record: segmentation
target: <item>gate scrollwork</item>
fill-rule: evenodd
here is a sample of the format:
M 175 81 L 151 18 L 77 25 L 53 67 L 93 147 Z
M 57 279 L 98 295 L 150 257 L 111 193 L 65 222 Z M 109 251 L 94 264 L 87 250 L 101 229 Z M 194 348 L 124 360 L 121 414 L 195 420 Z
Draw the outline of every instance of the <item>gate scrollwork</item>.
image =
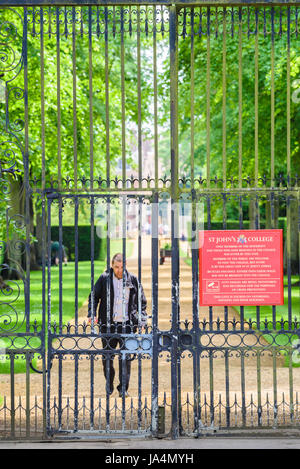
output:
M 24 250 L 24 243 L 20 237 L 14 233 L 24 229 L 25 223 L 24 216 L 13 210 L 12 203 L 11 185 L 19 173 L 23 173 L 24 152 L 22 142 L 22 133 L 24 126 L 22 111 L 24 99 L 24 91 L 22 87 L 23 51 L 22 41 L 23 31 L 23 20 L 19 13 L 10 8 L 0 9 L 0 206 L 1 210 L 0 217 L 0 333 L 11 333 L 20 329 L 24 322 L 25 314 L 16 306 L 21 298 L 24 284 L 23 270 L 18 261 Z
M 12 280 L 1 280 L 0 289 L 0 332 L 11 332 L 15 331 L 21 327 L 24 321 L 25 316 L 19 314 L 16 305 L 21 295 L 21 289 L 18 281 Z M 1 269 L 2 274 L 7 270 L 11 271 L 12 269 L 8 265 L 2 264 Z M 19 276 L 19 272 L 17 272 Z

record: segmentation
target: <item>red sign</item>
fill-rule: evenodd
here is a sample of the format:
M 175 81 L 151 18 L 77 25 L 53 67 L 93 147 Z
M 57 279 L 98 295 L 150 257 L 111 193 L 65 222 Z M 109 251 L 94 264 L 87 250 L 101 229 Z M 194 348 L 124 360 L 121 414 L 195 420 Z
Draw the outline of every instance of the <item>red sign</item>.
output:
M 276 229 L 272 230 L 211 230 L 199 232 L 199 282 L 200 304 L 201 306 L 253 305 L 284 305 L 283 290 L 283 251 L 282 230 Z

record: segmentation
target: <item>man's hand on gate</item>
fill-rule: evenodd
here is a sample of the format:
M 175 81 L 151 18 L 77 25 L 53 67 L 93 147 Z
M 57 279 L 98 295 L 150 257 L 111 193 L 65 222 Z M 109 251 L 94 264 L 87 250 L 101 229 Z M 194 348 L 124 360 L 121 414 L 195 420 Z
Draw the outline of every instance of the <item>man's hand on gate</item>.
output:
M 88 319 L 88 324 L 91 324 L 92 323 L 92 319 L 90 316 Z M 94 324 L 97 324 L 98 322 L 98 320 L 95 316 L 94 318 Z
M 139 314 L 136 310 L 133 314 L 132 312 L 133 322 L 135 326 L 143 327 L 146 327 L 147 325 L 147 315 L 146 311 L 142 311 L 142 312 L 139 316 Z

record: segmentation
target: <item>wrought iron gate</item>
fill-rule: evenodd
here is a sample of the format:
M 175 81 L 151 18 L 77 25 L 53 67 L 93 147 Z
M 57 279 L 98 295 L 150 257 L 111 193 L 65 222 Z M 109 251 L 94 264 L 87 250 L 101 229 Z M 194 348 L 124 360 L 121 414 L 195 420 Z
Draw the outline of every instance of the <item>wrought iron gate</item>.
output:
M 299 192 L 299 140 L 298 43 L 299 11 L 296 3 L 266 7 L 220 2 L 213 5 L 145 2 L 141 5 L 112 5 L 69 6 L 67 2 L 19 2 L 7 0 L 0 10 L 1 178 L 0 393 L 0 434 L 2 438 L 35 437 L 75 433 L 79 435 L 189 435 L 198 436 L 210 430 L 284 427 L 299 428 L 299 243 L 300 221 Z M 282 228 L 284 236 L 285 304 L 281 307 L 199 307 L 199 230 Z M 114 253 L 122 252 L 123 264 L 138 280 L 137 324 L 118 331 L 89 319 L 87 300 L 101 272 L 110 269 Z M 128 362 L 132 365 L 128 398 L 124 384 L 119 395 L 109 393 L 109 358 L 120 364 L 120 374 L 125 378 Z M 142 295 L 144 289 L 147 302 L 148 323 L 142 322 Z M 57 264 L 52 260 L 52 241 L 58 241 Z M 110 312 L 110 287 L 107 283 L 108 321 Z M 124 280 L 122 297 L 124 318 L 126 287 Z M 118 338 L 122 346 L 115 349 L 112 341 Z M 168 242 L 171 246 L 170 259 L 166 256 Z

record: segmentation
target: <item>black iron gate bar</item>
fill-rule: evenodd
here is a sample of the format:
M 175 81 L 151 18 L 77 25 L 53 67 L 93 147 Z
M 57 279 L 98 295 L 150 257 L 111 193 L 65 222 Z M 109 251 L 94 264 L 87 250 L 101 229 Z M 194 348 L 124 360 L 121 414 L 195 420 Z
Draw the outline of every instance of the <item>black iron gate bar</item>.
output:
M 41 70 L 41 114 L 43 142 L 42 161 L 42 180 L 33 179 L 34 186 L 42 181 L 42 188 L 55 183 L 59 189 L 63 191 L 61 168 L 61 98 L 60 59 L 59 46 L 62 38 L 72 34 L 73 78 L 73 112 L 74 134 L 74 178 L 64 178 L 68 188 L 77 191 L 79 182 L 90 190 L 106 184 L 110 186 L 115 180 L 110 181 L 109 98 L 108 71 L 108 37 L 110 20 L 108 16 L 107 8 L 101 11 L 102 22 L 100 22 L 99 10 L 92 12 L 92 7 L 89 7 L 84 18 L 78 19 L 74 9 L 72 13 L 72 32 L 68 31 L 68 17 L 65 11 L 58 8 L 52 13 L 49 9 L 49 32 L 44 31 L 44 16 L 43 9 L 37 12 L 32 11 L 32 20 L 26 12 L 26 24 L 32 25 L 31 35 L 37 36 L 40 34 L 41 46 L 41 64 L 44 65 L 44 35 L 56 36 L 57 48 L 57 108 L 58 130 L 57 142 L 58 146 L 58 181 L 45 181 L 45 155 L 44 90 L 44 69 Z M 287 23 L 285 28 L 281 17 L 277 31 L 274 22 L 274 7 L 270 11 L 271 30 L 267 31 L 268 20 L 265 8 L 263 11 L 255 10 L 255 31 L 249 29 L 249 8 L 243 11 L 241 6 L 235 13 L 238 13 L 239 29 L 239 156 L 238 186 L 242 185 L 242 59 L 242 34 L 267 35 L 272 37 L 271 63 L 271 151 L 270 178 L 265 179 L 270 182 L 270 187 L 274 187 L 279 178 L 275 176 L 274 141 L 274 37 L 287 35 L 287 161 L 287 185 L 291 186 L 290 137 L 290 58 L 289 54 L 291 34 L 298 35 L 298 13 L 296 8 L 291 18 L 291 9 L 287 9 Z M 76 84 L 76 34 L 87 34 L 89 51 L 89 124 L 90 146 L 89 152 L 90 166 L 90 177 L 77 178 L 77 155 Z M 92 65 L 92 37 L 105 34 L 105 82 L 106 104 L 106 179 L 94 177 L 93 116 L 93 79 L 91 71 Z M 223 19 L 218 27 L 218 17 L 216 12 L 213 26 L 213 11 L 207 6 L 206 18 L 201 12 L 197 14 L 191 9 L 191 20 L 187 20 L 186 9 L 179 11 L 179 17 L 182 16 L 181 31 L 177 31 L 177 35 L 183 38 L 191 37 L 191 57 L 193 58 L 193 45 L 196 35 L 207 35 L 208 40 L 207 53 L 207 185 L 208 189 L 211 178 L 210 169 L 211 163 L 210 132 L 210 81 L 209 77 L 210 67 L 210 36 L 217 33 L 223 21 L 223 27 L 231 24 L 231 35 L 235 34 L 236 19 L 233 9 L 224 8 L 221 12 Z M 142 188 L 143 184 L 152 185 L 152 178 L 142 178 L 141 117 L 141 102 L 140 87 L 137 88 L 138 98 L 138 177 L 128 180 L 124 171 L 126 166 L 125 107 L 124 33 L 132 33 L 132 24 L 137 23 L 137 33 L 138 83 L 140 79 L 140 10 L 137 6 L 137 20 L 132 22 L 131 16 L 125 21 L 128 11 L 122 8 L 119 13 L 113 17 L 113 36 L 121 33 L 122 135 L 122 177 L 118 182 L 125 188 L 127 181 L 135 186 L 137 190 Z M 232 180 L 226 177 L 226 36 L 223 31 L 223 117 L 222 180 L 225 189 Z M 258 41 L 255 45 L 255 167 L 254 187 L 258 187 L 259 180 L 258 167 L 259 162 L 258 155 Z M 191 61 L 191 184 L 194 185 L 195 170 L 194 161 L 194 60 Z M 158 184 L 157 122 L 154 121 L 155 141 L 155 188 Z M 154 65 L 154 106 L 157 110 L 157 73 L 155 60 Z M 156 24 L 153 30 L 154 43 L 153 41 L 154 57 L 156 59 L 156 37 L 157 29 Z M 163 35 L 165 21 L 162 7 L 159 9 Z M 247 15 L 248 31 L 243 31 L 242 18 Z M 176 93 L 177 82 L 176 73 L 174 71 L 174 84 Z M 293 33 L 290 27 L 293 21 L 295 25 Z M 125 23 L 129 24 L 129 29 L 125 32 Z M 151 15 L 156 16 L 157 12 L 154 8 Z M 57 25 L 61 23 L 63 27 L 61 32 Z M 76 33 L 75 22 L 80 28 Z M 200 29 L 195 31 L 197 21 Z M 148 26 L 144 31 L 148 36 Z M 40 23 L 40 33 L 38 31 L 38 23 Z M 84 32 L 86 22 L 88 30 Z M 28 54 L 24 46 L 24 55 Z M 115 27 L 120 24 L 120 31 Z M 175 158 L 174 166 L 178 165 Z M 38 21 L 40 14 L 42 19 Z M 207 29 L 205 33 L 205 22 Z M 146 15 L 146 25 L 148 20 Z
M 106 332 L 103 332 L 103 327 L 96 325 L 92 316 L 91 326 L 78 324 L 78 199 L 84 197 L 88 199 L 91 207 L 91 291 L 94 292 L 94 212 L 95 200 L 105 198 L 109 210 L 112 195 L 104 196 L 75 196 L 75 273 L 75 326 L 64 325 L 62 311 L 63 307 L 62 298 L 63 287 L 62 280 L 62 221 L 63 199 L 74 199 L 73 195 L 63 196 L 59 193 L 49 193 L 48 198 L 48 320 L 48 370 L 51 369 L 54 357 L 59 359 L 59 379 L 58 402 L 57 408 L 59 429 L 61 429 L 62 415 L 62 364 L 65 356 L 73 356 L 75 361 L 75 398 L 74 421 L 74 431 L 78 431 L 78 383 L 79 375 L 78 361 L 81 355 L 89 355 L 91 362 L 91 408 L 90 412 L 91 426 L 93 430 L 94 370 L 93 364 L 95 356 L 100 355 L 106 359 L 107 384 L 106 389 L 106 433 L 113 432 L 110 426 L 110 405 L 109 382 L 110 370 L 108 366 L 110 356 L 120 356 L 122 360 L 123 383 L 125 383 L 125 359 L 132 357 L 137 357 L 138 363 L 138 387 L 139 391 L 138 410 L 138 424 L 137 433 L 141 433 L 141 359 L 144 354 L 157 357 L 156 347 L 151 343 L 152 336 L 147 325 L 142 332 L 141 320 L 141 292 L 139 288 L 137 333 L 126 333 L 124 319 L 122 327 L 122 334 L 112 333 L 110 319 L 110 282 L 107 283 L 107 321 Z M 51 205 L 53 201 L 57 201 L 59 208 L 59 255 L 60 259 L 59 268 L 59 320 L 57 325 L 51 318 Z M 126 199 L 121 194 L 122 200 L 123 259 L 125 270 L 126 250 Z M 141 212 L 140 207 L 142 196 L 139 196 L 139 225 L 138 248 L 139 254 L 138 273 L 139 285 L 141 281 Z M 48 373 L 47 385 L 48 389 L 47 422 L 47 428 L 51 430 L 50 416 L 51 404 L 50 399 L 51 373 Z M 122 350 L 111 349 L 109 337 L 113 337 L 123 341 L 124 345 Z M 124 387 L 122 403 L 122 432 L 134 433 L 134 430 L 126 430 L 125 425 L 125 389 Z M 110 266 L 110 239 L 108 230 L 107 245 L 107 270 Z M 78 345 L 81 339 L 90 339 L 90 347 L 82 347 Z M 101 340 L 106 342 L 106 347 L 99 348 L 95 343 L 101 335 Z M 123 306 L 125 295 L 125 286 L 123 281 Z M 68 348 L 68 340 L 72 341 L 73 347 Z M 107 215 L 107 225 L 111 219 Z M 93 293 L 91 297 L 93 310 Z M 71 333 L 73 328 L 76 333 Z M 156 428 L 154 420 L 152 424 Z M 153 369 L 157 368 L 154 363 Z
M 124 2 L 124 0 L 107 1 L 105 0 L 84 0 L 80 1 L 72 0 L 25 0 L 3 0 L 3 6 L 22 7 L 31 7 L 38 6 L 36 7 L 51 6 L 78 6 L 82 7 L 91 6 L 109 6 L 118 5 L 123 6 L 134 5 L 132 6 L 141 5 L 160 5 L 167 6 L 174 5 L 183 8 L 186 6 L 232 6 L 249 5 L 254 7 L 257 6 L 289 6 L 300 5 L 298 0 L 281 1 L 279 0 L 257 1 L 253 0 L 248 1 L 234 0 L 216 0 L 212 1 L 202 0 L 175 0 L 172 2 L 164 0 L 157 1 L 155 0 L 148 0 L 128 2 Z
M 93 151 L 92 131 L 93 132 L 92 66 L 92 10 L 90 6 L 87 10 L 88 44 L 89 45 L 90 180 L 78 177 L 76 145 L 74 145 L 74 179 L 63 177 L 61 168 L 61 134 L 60 133 L 60 55 L 57 47 L 58 181 L 51 181 L 50 188 L 45 175 L 45 147 L 43 147 L 42 185 L 39 187 L 39 179 L 29 180 L 29 148 L 28 55 L 27 52 L 27 36 L 31 25 L 37 35 L 34 13 L 32 14 L 33 22 L 28 19 L 31 11 L 24 8 L 23 67 L 24 68 L 24 107 L 25 107 L 24 177 L 26 191 L 25 229 L 26 228 L 26 272 L 24 282 L 26 333 L 30 334 L 30 198 L 35 192 L 42 194 L 44 233 L 48 227 L 48 241 L 51 239 L 51 209 L 52 200 L 58 199 L 60 264 L 59 266 L 59 326 L 51 325 L 51 268 L 49 242 L 47 247 L 43 239 L 43 311 L 46 312 L 46 253 L 48 249 L 48 337 L 63 341 L 66 338 L 78 337 L 78 199 L 85 194 L 79 194 L 78 181 L 89 195 L 86 196 L 90 201 L 91 212 L 91 290 L 94 284 L 94 202 L 99 195 L 94 193 L 98 189 L 110 202 L 112 196 L 125 194 L 128 191 L 124 164 L 126 164 L 124 79 L 125 78 L 123 9 L 121 10 L 122 177 L 116 185 L 114 180 L 110 181 L 109 139 L 106 140 L 106 180 L 101 179 L 100 185 L 109 186 L 95 189 L 94 182 L 100 183 L 99 180 L 94 180 L 94 152 Z M 241 357 L 241 375 L 242 375 L 242 413 L 244 423 L 246 422 L 246 402 L 245 402 L 245 356 L 249 350 L 257 353 L 259 390 L 258 421 L 260 424 L 261 407 L 260 353 L 267 348 L 257 339 L 258 347 L 247 348 L 243 338 L 253 335 L 253 322 L 245 321 L 242 308 L 240 322 L 230 324 L 227 306 L 224 310 L 224 321 L 213 319 L 213 309 L 209 309 L 209 321 L 200 321 L 198 307 L 198 249 L 192 249 L 193 323 L 191 330 L 187 321 L 182 328 L 179 305 L 180 272 L 179 272 L 179 243 L 175 227 L 178 225 L 178 209 L 172 211 L 172 323 L 169 331 L 161 331 L 158 329 L 158 236 L 152 236 L 152 277 L 153 306 L 152 307 L 152 433 L 157 434 L 158 397 L 158 354 L 165 351 L 171 354 L 172 426 L 170 431 L 175 439 L 182 433 L 181 418 L 181 354 L 186 350 L 192 353 L 194 372 L 194 433 L 201 434 L 200 358 L 205 351 L 209 360 L 211 402 L 210 403 L 212 424 L 214 422 L 213 374 L 214 355 L 217 350 L 224 353 L 226 375 L 226 422 L 230 426 L 229 383 L 229 351 L 234 350 L 229 337 L 238 336 L 245 347 L 237 347 Z M 179 32 L 178 13 L 181 14 L 176 5 L 181 8 L 182 4 L 176 2 L 169 7 L 169 48 L 170 48 L 170 122 L 171 122 L 171 176 L 169 189 L 166 187 L 167 179 L 158 179 L 157 122 L 155 123 L 155 148 L 156 148 L 154 187 L 151 187 L 151 179 L 144 178 L 148 191 L 152 193 L 151 199 L 158 204 L 160 197 L 159 182 L 163 185 L 163 192 L 171 197 L 172 206 L 177 207 L 181 196 L 186 193 L 191 197 L 193 232 L 196 232 L 196 203 L 203 197 L 207 204 L 208 228 L 211 227 L 211 205 L 217 198 L 223 203 L 223 228 L 227 228 L 227 204 L 229 197 L 235 197 L 241 209 L 243 195 L 251 195 L 255 200 L 255 227 L 259 229 L 259 198 L 263 195 L 271 201 L 272 206 L 271 220 L 274 228 L 274 200 L 277 194 L 286 196 L 288 218 L 291 216 L 290 201 L 297 198 L 299 207 L 299 176 L 291 175 L 290 147 L 287 146 L 287 177 L 277 177 L 277 187 L 274 163 L 274 10 L 263 10 L 263 31 L 265 35 L 266 11 L 270 12 L 272 49 L 271 49 L 271 124 L 272 147 L 271 147 L 271 178 L 258 178 L 258 41 L 255 44 L 255 181 L 242 181 L 242 146 L 241 146 L 241 67 L 239 67 L 239 177 L 235 181 L 226 178 L 226 125 L 225 112 L 223 112 L 222 178 L 210 179 L 210 127 L 207 119 L 207 179 L 195 179 L 195 168 L 194 167 L 194 99 L 191 104 L 191 179 L 179 178 L 179 151 L 178 151 L 178 38 L 187 36 L 187 9 L 183 8 L 182 30 Z M 63 196 L 75 199 L 75 335 L 68 328 L 66 334 L 63 334 L 63 297 L 62 296 Z M 51 369 L 51 361 L 54 353 L 58 355 L 60 384 L 62 379 L 63 353 L 69 353 L 75 357 L 75 387 L 77 390 L 79 354 L 91 352 L 89 348 L 83 351 L 68 349 L 62 353 L 53 347 L 52 339 L 48 342 L 48 367 L 46 369 L 45 318 L 43 315 L 42 346 L 39 349 L 43 358 L 44 389 L 46 384 L 46 371 Z M 288 330 L 284 330 L 285 324 L 281 322 L 281 330 L 277 331 L 278 336 L 290 332 L 298 333 L 300 323 L 292 318 L 292 305 L 291 306 L 290 223 L 288 222 L 288 284 L 289 284 L 288 311 Z M 142 191 L 142 153 L 141 153 L 141 95 L 138 94 L 138 146 L 139 175 L 134 181 L 128 181 L 133 187 L 137 181 L 139 187 L 131 191 L 140 203 L 145 195 Z M 273 362 L 274 389 L 274 417 L 277 422 L 276 354 L 285 347 L 278 345 L 275 336 L 273 347 L 270 347 L 274 362 Z M 291 336 L 284 350 L 289 354 L 289 380 L 291 419 L 293 421 L 293 371 L 291 366 Z M 24 353 L 27 355 L 26 416 L 27 436 L 30 434 L 29 383 L 29 361 L 30 355 L 24 347 Z M 276 308 L 273 309 L 273 321 L 262 326 L 258 305 L 256 327 L 266 333 L 275 331 L 277 323 Z M 290 57 L 289 56 L 291 9 L 288 6 L 287 95 L 290 97 Z M 109 109 L 108 76 L 107 76 L 108 43 L 106 39 L 106 132 L 109 137 Z M 226 63 L 226 34 L 223 34 L 223 111 L 226 109 L 226 83 L 224 71 Z M 141 219 L 139 211 L 138 261 L 139 281 L 141 282 L 142 259 Z M 123 257 L 126 258 L 126 206 L 123 198 Z M 14 353 L 11 353 L 11 389 L 14 398 Z M 158 222 L 157 205 L 153 205 L 153 230 L 157 233 Z M 75 431 L 78 429 L 78 393 L 75 390 Z M 226 346 L 219 347 L 214 344 L 213 336 L 222 335 Z M 75 51 L 75 10 L 72 16 L 72 43 Z M 42 81 L 41 106 L 44 108 L 44 67 L 42 66 Z M 48 402 L 47 429 L 50 429 L 50 392 L 47 393 Z M 296 7 L 293 18 L 295 22 L 294 34 L 298 33 L 298 11 Z M 61 14 L 67 19 L 66 12 L 57 8 L 55 11 L 57 25 Z M 140 18 L 137 23 L 137 50 L 140 50 Z M 110 264 L 110 239 L 107 239 L 107 268 Z M 58 27 L 55 32 L 58 46 L 63 35 Z M 207 31 L 210 31 L 210 6 L 207 7 Z M 192 40 L 191 57 L 194 57 L 193 41 L 195 40 L 194 27 L 190 34 Z M 124 431 L 125 399 L 122 404 L 122 431 Z M 241 28 L 239 28 L 239 60 L 241 65 Z M 208 66 L 207 71 L 209 77 L 210 64 L 210 42 L 208 41 Z M 109 432 L 109 399 L 107 399 L 107 431 Z M 41 23 L 41 50 L 43 50 L 44 31 Z M 74 115 L 76 115 L 76 91 L 73 93 Z M 14 435 L 14 406 L 12 407 L 12 436 Z M 45 123 L 42 111 L 42 134 L 45 132 Z M 49 391 L 51 374 L 48 373 L 47 391 Z M 202 344 L 203 335 L 209 341 L 209 345 Z M 240 228 L 243 227 L 242 211 L 240 210 Z M 194 97 L 193 79 L 191 81 L 191 96 Z M 194 59 L 192 61 L 191 76 L 194 77 Z M 109 223 L 110 204 L 108 203 L 107 223 Z M 207 115 L 210 115 L 209 99 L 207 100 Z M 254 31 L 256 39 L 261 31 L 258 28 Z M 287 137 L 289 142 L 290 126 L 287 124 Z M 73 55 L 73 70 L 75 70 L 76 55 Z M 287 123 L 290 115 L 289 103 L 287 109 Z M 7 102 L 7 122 L 9 123 L 9 108 Z M 194 14 L 191 15 L 191 25 L 194 26 Z M 140 65 L 138 66 L 138 82 L 140 81 Z M 258 25 L 258 10 L 256 9 L 256 25 Z M 59 408 L 61 408 L 61 388 L 60 387 Z M 74 141 L 76 140 L 76 125 L 74 126 Z M 91 373 L 93 373 L 93 360 L 91 361 Z M 69 34 L 64 22 L 65 34 Z M 75 90 L 76 74 L 74 74 L 74 90 Z M 115 184 L 114 190 L 110 188 L 111 183 Z M 242 11 L 239 7 L 239 21 Z M 39 10 L 43 19 L 43 9 Z M 44 146 L 45 138 L 42 138 L 42 145 Z M 90 336 L 93 341 L 94 330 Z M 97 349 L 99 355 L 103 350 Z M 225 14 L 222 17 L 224 26 Z M 206 93 L 209 96 L 209 85 Z M 39 1 L 38 5 L 46 5 Z M 157 89 L 153 96 L 157 97 Z M 107 8 L 105 22 L 107 22 Z
M 85 186 L 89 181 L 89 190 L 93 190 L 94 183 L 93 172 L 93 144 L 92 140 L 93 128 L 92 110 L 93 106 L 92 98 L 93 82 L 91 74 L 92 56 L 91 52 L 92 42 L 92 18 L 91 7 L 88 12 L 89 62 L 89 81 L 90 97 L 89 101 L 90 123 L 90 179 L 84 177 L 78 180 Z M 50 35 L 55 33 L 57 41 L 57 86 L 58 130 L 58 187 L 62 190 L 61 157 L 61 130 L 60 65 L 59 43 L 64 32 L 60 32 L 60 28 L 56 28 L 56 32 L 48 30 Z M 274 165 L 274 52 L 274 44 L 272 43 L 272 67 L 271 128 L 271 173 L 270 184 L 272 188 L 275 182 Z M 121 50 L 122 111 L 122 165 L 123 169 L 122 182 L 124 187 L 126 178 L 124 173 L 126 154 L 124 94 L 124 51 L 122 45 Z M 76 133 L 77 129 L 76 118 L 76 74 L 72 73 L 74 77 L 73 90 L 74 153 L 74 179 L 68 178 L 66 182 L 69 188 L 73 182 L 75 192 L 77 189 L 77 164 Z M 255 186 L 258 187 L 258 121 L 257 117 L 258 107 L 257 80 L 258 66 L 257 62 L 258 52 L 258 46 L 256 43 L 255 54 L 256 59 L 255 66 L 256 85 L 255 90 L 255 113 L 256 117 L 255 140 Z M 106 55 L 106 118 L 106 132 L 107 136 L 106 145 L 106 164 L 107 176 L 110 172 L 109 151 L 109 99 L 107 77 L 107 54 Z M 139 116 L 138 126 L 139 177 L 133 180 L 138 183 L 140 189 L 144 179 L 148 185 L 151 181 L 142 178 L 141 167 L 141 118 L 140 114 L 141 98 L 139 92 L 138 99 Z M 225 118 L 226 114 L 225 110 L 226 96 L 224 91 L 223 102 L 223 184 L 226 188 L 226 148 L 225 143 L 226 129 Z M 290 157 L 289 136 L 290 132 L 289 121 L 289 105 L 287 111 L 287 181 L 290 186 Z M 194 174 L 194 157 L 193 153 L 194 137 L 194 111 L 192 107 L 191 114 L 191 169 L 192 181 Z M 239 184 L 241 184 L 242 151 L 241 140 L 241 98 L 239 102 Z M 41 94 L 43 147 L 45 142 L 44 135 L 45 131 L 44 116 L 44 78 L 42 67 L 41 76 Z M 209 117 L 207 123 L 207 153 L 208 157 L 207 164 L 207 182 L 209 188 L 210 176 L 210 140 Z M 226 63 L 226 35 L 223 34 L 223 80 L 226 88 L 224 71 Z M 43 49 L 44 36 L 43 21 L 40 21 L 41 53 L 41 63 L 44 64 Z M 60 15 L 67 22 L 66 13 L 57 8 L 54 14 L 56 24 L 60 23 Z M 42 188 L 45 188 L 45 149 L 43 148 L 42 155 Z M 73 73 L 76 62 L 75 40 L 76 36 L 74 28 L 72 32 L 73 56 Z M 39 35 L 35 23 L 36 14 L 32 13 L 32 34 Z M 186 29 L 186 15 L 183 14 L 183 28 L 180 35 L 184 37 L 188 36 Z M 210 17 L 210 9 L 207 8 L 207 22 L 208 32 L 211 28 Z M 289 42 L 290 32 L 290 10 L 288 10 L 289 19 L 287 23 L 288 27 L 286 32 Z M 275 33 L 273 15 L 274 11 L 272 8 L 272 28 L 271 32 L 273 40 Z M 241 97 L 241 67 L 239 67 L 239 92 Z M 258 28 L 258 10 L 256 10 L 256 23 L 257 27 L 256 38 L 260 32 Z M 287 93 L 290 97 L 290 78 L 288 75 L 287 88 Z M 27 52 L 27 39 L 25 39 L 24 47 L 25 63 Z M 288 41 L 287 56 L 287 66 L 289 72 L 289 43 Z M 266 16 L 264 11 L 263 21 L 264 21 L 263 31 L 265 35 Z M 207 99 L 207 115 L 210 115 L 209 99 Z M 157 175 L 157 152 L 156 150 L 155 171 Z M 191 93 L 194 97 L 193 79 L 191 85 Z M 104 179 L 94 181 L 101 185 L 104 183 Z M 208 61 L 207 74 L 209 71 L 209 58 L 210 52 L 208 48 Z M 72 23 L 74 27 L 75 15 L 73 9 Z M 277 34 L 283 34 L 281 24 Z M 191 36 L 192 42 L 194 37 L 194 30 L 192 27 Z M 242 49 L 240 40 L 239 45 L 239 58 Z M 296 25 L 295 32 L 297 35 L 297 9 L 296 12 Z M 140 64 L 138 60 L 138 77 L 140 74 Z M 105 33 L 107 51 L 107 25 Z M 25 89 L 27 78 L 27 72 L 25 72 Z M 228 10 L 233 22 L 234 16 Z M 30 25 L 31 20 L 27 19 L 26 24 Z M 68 30 L 65 29 L 65 36 L 68 37 Z M 125 30 L 121 27 L 122 38 Z M 105 22 L 108 22 L 106 9 Z M 194 15 L 192 14 L 192 23 L 194 23 Z M 192 77 L 194 62 L 192 61 Z M 157 133 L 157 125 L 155 125 L 155 133 Z M 110 178 L 106 177 L 106 185 Z M 157 187 L 157 177 L 154 183 Z M 201 34 L 205 33 L 201 27 Z M 156 78 L 156 73 L 154 73 L 154 81 Z M 43 19 L 42 9 L 40 13 Z M 99 14 L 97 20 L 99 26 Z M 36 178 L 33 183 L 37 184 Z M 241 8 L 239 14 L 241 19 Z M 225 18 L 224 9 L 223 22 Z M 121 16 L 121 26 L 123 21 Z M 138 51 L 140 46 L 138 41 Z M 155 147 L 157 146 L 157 136 Z M 242 32 L 240 28 L 240 37 Z
M 176 333 L 178 342 L 176 355 L 188 350 L 196 356 L 201 356 L 203 351 L 208 351 L 211 359 L 211 372 L 213 378 L 213 369 L 212 365 L 213 361 L 213 353 L 218 350 L 224 351 L 228 363 L 228 354 L 230 348 L 231 352 L 235 347 L 229 344 L 228 340 L 225 336 L 226 331 L 230 335 L 240 336 L 240 342 L 245 347 L 245 351 L 240 350 L 240 344 L 239 348 L 242 359 L 249 350 L 258 354 L 267 348 L 258 340 L 258 347 L 253 346 L 249 349 L 244 341 L 244 338 L 255 332 L 253 328 L 255 323 L 242 320 L 241 318 L 241 322 L 231 323 L 232 329 L 229 328 L 230 324 L 227 317 L 227 311 L 225 311 L 226 316 L 223 321 L 213 321 L 212 316 L 209 321 L 203 322 L 198 319 L 196 321 L 197 332 L 193 329 L 189 331 L 189 324 L 185 323 L 185 330 L 177 329 Z M 171 328 L 170 332 L 166 331 L 157 331 L 158 345 L 158 353 L 165 351 L 172 353 L 172 342 L 174 339 L 174 333 Z M 228 347 L 223 348 L 214 346 L 206 347 L 201 344 L 201 338 L 203 334 L 206 338 L 217 335 L 215 334 L 221 334 L 224 338 Z M 91 344 L 91 349 L 82 350 L 81 348 L 75 353 L 76 346 L 67 351 L 65 347 L 63 352 L 59 353 L 56 347 L 49 349 L 49 357 L 53 357 L 54 353 L 59 356 L 69 353 L 73 353 L 74 355 L 93 352 L 93 348 Z M 272 323 L 265 323 L 262 332 L 266 333 L 276 328 L 276 315 Z M 274 338 L 274 347 L 271 348 L 275 358 L 278 351 L 285 349 L 278 344 Z M 66 337 L 70 338 L 87 337 L 79 334 L 75 335 L 70 332 L 70 328 L 67 328 Z M 297 332 L 299 322 L 296 320 L 294 324 L 288 329 Z M 279 336 L 287 333 L 284 329 L 284 324 L 282 321 L 281 326 L 282 330 L 278 332 Z M 61 219 L 62 205 L 60 198 L 59 202 L 60 216 L 60 227 L 62 224 Z M 60 335 L 56 333 L 52 334 L 53 339 L 60 339 Z M 262 329 L 259 318 L 256 325 L 258 330 Z M 242 406 L 245 420 L 245 413 L 246 405 L 244 400 Z M 178 329 L 180 322 L 179 314 L 176 320 Z M 214 405 L 212 400 L 211 408 L 213 420 L 213 413 Z M 276 395 L 276 379 L 274 382 L 274 391 Z M 289 349 L 291 344 L 289 338 L 287 350 Z M 98 197 L 89 195 L 93 200 Z M 154 289 L 154 295 L 157 295 L 157 289 Z M 63 326 L 60 318 L 59 327 Z M 245 373 L 243 370 L 242 375 L 245 380 Z M 196 301 L 195 308 L 195 312 L 197 307 L 198 301 Z M 260 405 L 257 412 L 261 413 Z M 104 351 L 98 348 L 98 353 Z M 126 217 L 127 216 L 123 216 L 123 224 Z M 194 281 L 197 280 L 197 275 L 195 275 Z M 245 326 L 251 328 L 245 330 Z M 123 242 L 127 243 L 125 237 Z M 125 336 L 132 339 L 132 336 Z M 180 391 L 177 396 L 180 398 Z M 157 257 L 157 252 L 153 258 Z M 198 377 L 198 372 L 194 374 Z M 180 410 L 181 405 L 177 406 Z M 124 252 L 126 252 L 126 243 L 125 248 Z M 94 207 L 92 202 L 91 207 Z M 276 371 L 276 364 L 274 369 Z M 50 222 L 48 226 L 52 224 Z M 229 413 L 228 420 L 229 422 Z

